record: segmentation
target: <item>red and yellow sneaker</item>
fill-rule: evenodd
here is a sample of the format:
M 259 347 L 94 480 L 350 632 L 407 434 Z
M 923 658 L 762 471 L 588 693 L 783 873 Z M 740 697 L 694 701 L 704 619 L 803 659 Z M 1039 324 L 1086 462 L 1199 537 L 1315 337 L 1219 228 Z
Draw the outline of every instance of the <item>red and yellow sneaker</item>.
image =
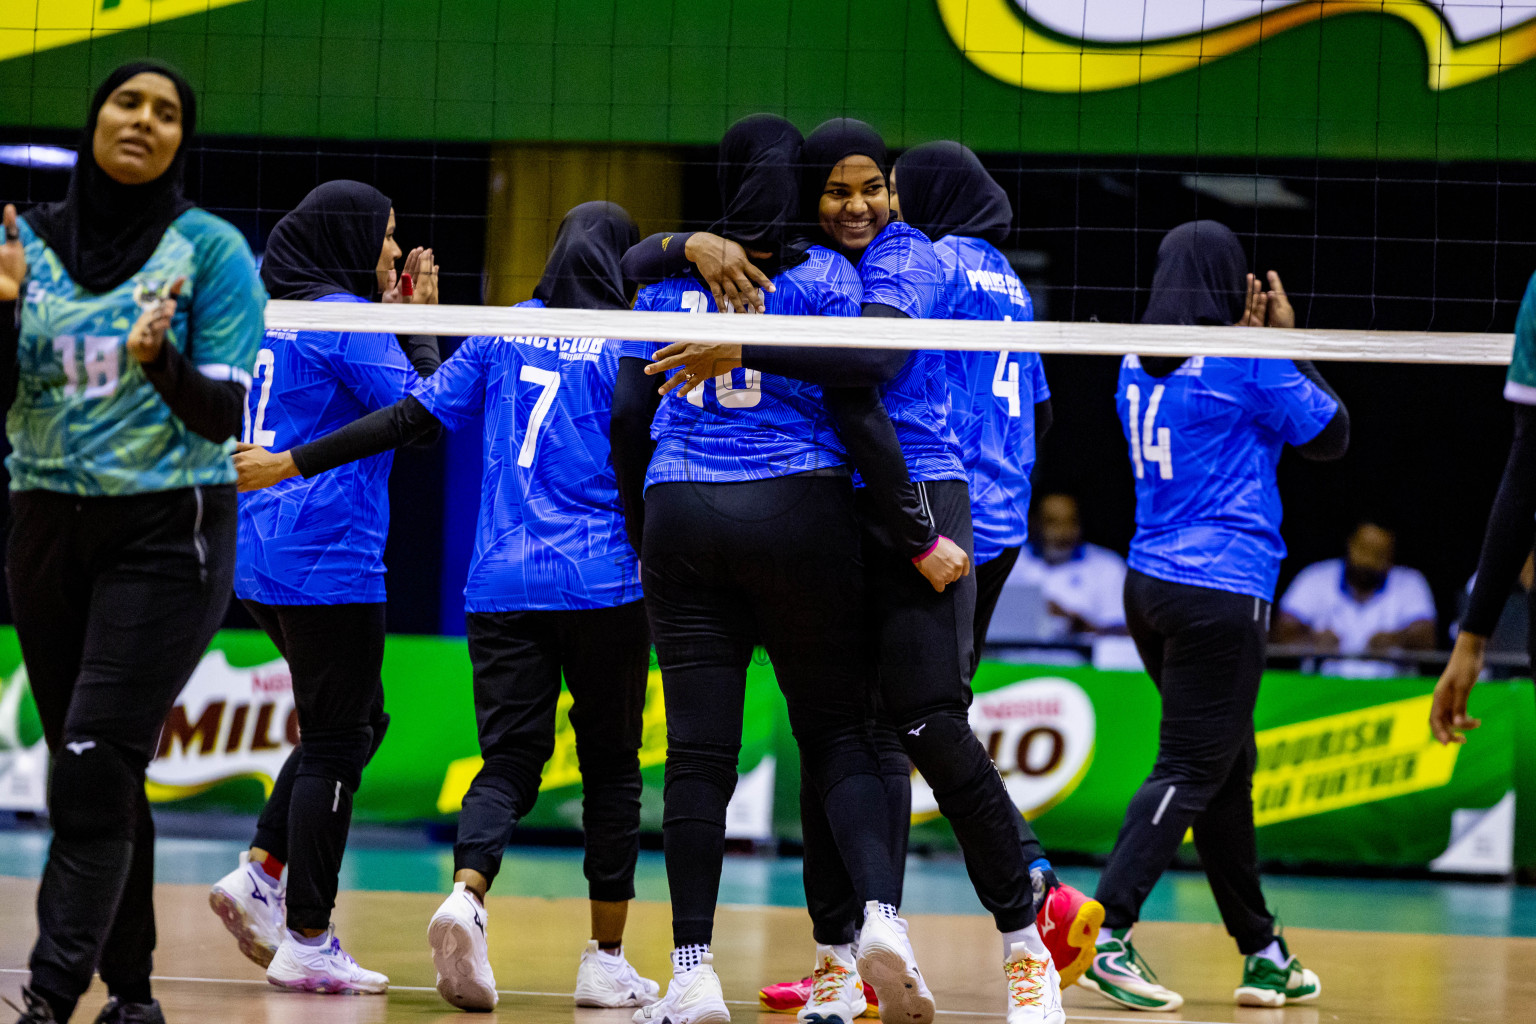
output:
M 1037 917 L 1037 925 L 1059 975 L 1062 990 L 1074 984 L 1094 961 L 1096 939 L 1106 913 L 1100 903 L 1068 885 L 1060 884 L 1049 891 Z
M 770 1012 L 796 1014 L 804 1007 L 812 994 L 814 977 L 807 977 L 797 981 L 772 984 L 760 989 L 759 1000 L 762 1009 Z M 874 990 L 865 982 L 863 988 L 867 1006 L 861 1017 L 878 1018 L 878 1003 Z

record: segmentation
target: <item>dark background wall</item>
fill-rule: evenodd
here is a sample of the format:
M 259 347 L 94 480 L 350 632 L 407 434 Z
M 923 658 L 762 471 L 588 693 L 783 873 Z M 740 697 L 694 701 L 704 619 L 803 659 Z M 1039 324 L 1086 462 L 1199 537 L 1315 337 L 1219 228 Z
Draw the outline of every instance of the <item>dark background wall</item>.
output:
M 1030 289 L 1042 319 L 1133 322 L 1144 307 L 1159 240 L 1174 225 L 1200 216 L 1221 220 L 1240 234 L 1257 270 L 1279 270 L 1305 327 L 1509 331 L 1527 279 L 1536 267 L 1536 172 L 1526 165 L 1175 158 L 1044 158 L 992 154 L 983 159 L 1013 198 L 1018 228 L 1005 247 Z M 1313 465 L 1289 454 L 1281 464 L 1289 557 L 1281 585 L 1306 563 L 1339 554 L 1345 533 L 1363 516 L 1398 528 L 1401 561 L 1427 572 L 1447 621 L 1474 561 L 1510 434 L 1510 418 L 1500 397 L 1501 368 L 1334 363 L 1320 367 L 1354 414 L 1354 448 L 1339 464 Z M 443 301 L 475 304 L 482 294 L 489 149 L 476 145 L 210 138 L 189 165 L 189 193 L 242 229 L 257 250 L 273 223 L 318 182 L 344 176 L 373 182 L 394 199 L 402 245 L 432 244 L 445 271 Z M 478 479 L 478 442 L 467 438 L 455 444 L 398 453 L 392 483 L 389 624 L 397 632 L 457 631 L 461 561 Z M 1134 527 L 1130 468 L 1112 401 L 1118 362 L 1114 357 L 1048 357 L 1057 423 L 1042 445 L 1035 490 L 1067 490 L 1081 497 L 1089 538 L 1124 551 Z M 718 212 L 711 149 L 680 149 L 685 221 L 705 226 Z M 0 165 L 0 199 L 26 204 L 62 196 L 66 174 Z M 69 134 L 32 130 L 25 141 L 70 144 Z M 460 509 L 445 537 L 445 509 Z

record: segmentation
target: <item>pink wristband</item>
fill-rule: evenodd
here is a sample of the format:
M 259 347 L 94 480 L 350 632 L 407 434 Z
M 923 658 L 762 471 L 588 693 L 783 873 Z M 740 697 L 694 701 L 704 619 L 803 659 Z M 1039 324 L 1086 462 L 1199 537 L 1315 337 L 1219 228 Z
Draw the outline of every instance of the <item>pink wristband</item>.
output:
M 918 555 L 911 559 L 912 563 L 916 565 L 929 556 L 937 547 L 941 541 L 945 541 L 950 539 L 940 534 L 939 536 L 931 545 Z

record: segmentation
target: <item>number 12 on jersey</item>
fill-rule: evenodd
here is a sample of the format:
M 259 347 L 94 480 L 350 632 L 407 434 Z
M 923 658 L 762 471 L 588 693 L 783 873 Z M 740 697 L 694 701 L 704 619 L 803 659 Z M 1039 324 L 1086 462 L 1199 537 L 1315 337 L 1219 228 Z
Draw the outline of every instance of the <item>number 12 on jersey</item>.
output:
M 1173 478 L 1173 462 L 1171 450 L 1171 430 L 1167 427 L 1155 427 L 1155 421 L 1165 389 L 1163 384 L 1154 385 L 1143 422 L 1141 414 L 1141 390 L 1137 384 L 1129 384 L 1126 389 L 1131 454 L 1136 477 L 1141 480 L 1144 476 L 1146 462 L 1158 465 L 1158 474 L 1161 479 L 1168 480 Z

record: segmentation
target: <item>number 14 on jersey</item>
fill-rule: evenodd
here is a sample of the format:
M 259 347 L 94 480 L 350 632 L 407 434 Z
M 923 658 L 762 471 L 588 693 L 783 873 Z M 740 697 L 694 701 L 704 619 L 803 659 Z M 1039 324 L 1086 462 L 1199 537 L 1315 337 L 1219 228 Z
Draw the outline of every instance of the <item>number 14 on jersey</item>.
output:
M 1156 464 L 1160 478 L 1166 481 L 1173 478 L 1173 458 L 1171 450 L 1171 430 L 1167 427 L 1156 427 L 1155 422 L 1166 387 L 1160 383 L 1154 387 L 1147 405 L 1144 422 L 1141 413 L 1141 390 L 1138 384 L 1129 384 L 1126 390 L 1128 410 L 1130 448 L 1136 479 L 1144 478 L 1147 463 Z

